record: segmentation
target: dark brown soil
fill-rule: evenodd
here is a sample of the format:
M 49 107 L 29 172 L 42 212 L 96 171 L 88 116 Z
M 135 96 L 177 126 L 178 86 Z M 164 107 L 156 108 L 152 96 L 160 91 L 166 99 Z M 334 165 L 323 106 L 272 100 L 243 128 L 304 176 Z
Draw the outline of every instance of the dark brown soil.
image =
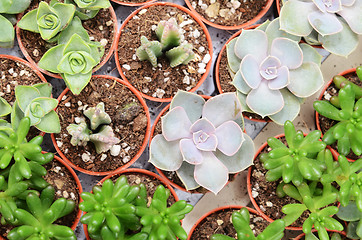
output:
M 231 219 L 232 214 L 236 209 L 227 209 L 222 211 L 218 211 L 210 215 L 203 220 L 194 230 L 190 240 L 208 240 L 214 234 L 221 234 L 236 238 L 236 232 L 232 224 Z M 259 216 L 254 214 L 250 213 L 250 225 L 253 230 L 254 234 L 257 235 L 263 231 L 267 227 L 269 223 L 265 220 Z
M 101 62 L 109 52 L 115 36 L 113 19 L 111 13 L 109 9 L 101 9 L 96 16 L 92 19 L 87 20 L 82 23 L 84 28 L 86 29 L 91 39 L 91 40 L 100 42 L 102 38 L 107 40 L 103 57 L 101 58 Z M 28 53 L 31 58 L 37 63 L 38 63 L 47 50 L 56 45 L 56 43 L 49 43 L 45 41 L 41 38 L 40 34 L 20 29 L 20 37 L 24 47 Z M 40 0 L 33 0 L 31 4 L 25 13 L 38 7 Z M 50 2 L 50 0 L 45 0 L 46 2 Z
M 61 218 L 54 222 L 55 224 L 64 225 L 71 227 L 76 219 L 79 209 L 78 207 L 80 199 L 79 189 L 73 176 L 66 167 L 64 167 L 61 163 L 54 159 L 54 160 L 44 166 L 48 172 L 44 179 L 49 183 L 55 188 L 55 192 L 56 194 L 55 199 L 64 198 L 73 200 L 77 204 L 73 212 Z
M 264 148 L 254 161 L 254 166 L 252 166 L 252 172 L 250 181 L 252 194 L 257 204 L 264 214 L 274 220 L 280 219 L 286 215 L 281 211 L 282 207 L 288 204 L 299 203 L 298 201 L 288 196 L 280 198 L 276 195 L 276 189 L 280 181 L 268 182 L 265 177 L 267 170 L 265 169 L 260 161 L 259 157 L 261 153 L 267 153 L 272 149 L 268 146 Z M 289 226 L 296 227 L 300 227 L 303 225 L 304 221 L 309 215 L 306 210 L 299 219 Z
M 140 91 L 146 95 L 158 98 L 170 98 L 180 89 L 187 91 L 195 87 L 203 74 L 202 72 L 198 73 L 198 71 L 206 68 L 199 68 L 199 64 L 207 66 L 202 61 L 206 55 L 210 56 L 206 36 L 202 29 L 192 17 L 175 7 L 165 6 L 153 6 L 146 9 L 142 10 L 128 22 L 124 29 L 121 30 L 120 40 L 118 46 L 119 61 L 123 72 L 127 80 Z M 140 39 L 142 35 L 147 37 L 150 41 L 157 40 L 156 34 L 153 30 L 161 20 L 167 20 L 173 16 L 179 24 L 190 20 L 193 23 L 183 26 L 185 40 L 193 45 L 193 51 L 198 55 L 196 61 L 192 61 L 186 65 L 180 65 L 171 69 L 168 59 L 164 55 L 158 58 L 158 67 L 154 68 L 148 61 L 139 61 L 135 54 L 137 48 L 141 46 Z
M 61 133 L 55 135 L 56 140 L 59 148 L 70 161 L 81 168 L 91 171 L 101 172 L 114 170 L 122 166 L 131 160 L 136 155 L 143 143 L 146 132 L 147 124 L 147 117 L 143 107 L 134 94 L 125 86 L 115 81 L 107 79 L 93 77 L 91 81 L 86 88 L 82 91 L 80 95 L 76 96 L 69 92 L 63 98 L 59 105 L 57 111 L 61 120 Z M 109 151 L 102 154 L 97 154 L 93 143 L 89 143 L 85 146 L 74 146 L 70 144 L 71 135 L 69 135 L 66 129 L 69 124 L 74 124 L 77 118 L 84 118 L 88 123 L 88 119 L 83 114 L 83 110 L 85 106 L 90 107 L 94 107 L 101 102 L 105 103 L 105 112 L 108 113 L 112 120 L 111 126 L 116 137 L 121 140 L 119 144 L 122 148 L 118 156 L 112 156 Z M 121 120 L 119 116 L 121 109 L 128 104 L 134 104 L 139 111 L 130 114 L 131 118 L 127 120 Z
M 335 121 L 323 116 L 319 114 L 319 121 L 321 130 L 324 135 L 331 127 L 338 123 L 338 121 Z M 321 100 L 327 100 L 331 98 L 329 97 L 335 96 L 339 95 L 338 94 L 339 89 L 337 88 L 336 87 L 334 83 L 332 81 L 332 83 L 326 90 Z M 355 73 L 351 73 L 344 76 L 345 78 L 361 87 L 362 87 L 362 83 L 359 79 Z M 361 158 L 354 154 L 352 150 L 351 150 L 349 154 L 346 157 L 350 159 L 355 160 Z M 334 149 L 337 150 L 337 142 L 336 142 L 330 146 Z M 327 98 L 325 97 L 328 96 Z
M 201 3 L 207 5 L 199 5 L 200 1 L 196 0 L 189 0 L 193 8 L 202 16 L 206 19 L 213 23 L 225 26 L 235 26 L 243 24 L 251 20 L 257 16 L 264 8 L 267 3 L 267 0 L 252 0 L 244 1 L 240 0 L 240 7 L 237 8 L 233 14 L 232 9 L 232 5 L 230 1 L 222 0 L 216 0 L 215 4 L 219 4 L 219 10 L 217 16 L 213 17 L 213 15 L 207 14 L 210 8 L 211 2 L 210 0 L 205 0 Z M 222 10 L 227 11 L 223 18 L 221 14 Z
M 236 92 L 236 88 L 230 83 L 234 80 L 231 77 L 228 69 L 227 54 L 226 50 L 224 50 L 221 55 L 221 59 L 219 67 L 219 79 L 221 87 L 221 89 L 224 93 L 229 92 Z

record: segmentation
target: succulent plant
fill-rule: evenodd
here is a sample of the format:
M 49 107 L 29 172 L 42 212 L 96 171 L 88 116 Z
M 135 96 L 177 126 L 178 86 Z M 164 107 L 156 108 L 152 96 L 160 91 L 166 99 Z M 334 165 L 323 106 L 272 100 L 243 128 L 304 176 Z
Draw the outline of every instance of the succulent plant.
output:
M 250 216 L 249 211 L 245 208 L 243 208 L 239 211 L 234 211 L 232 214 L 232 223 L 236 231 L 237 235 L 237 239 L 242 240 L 281 240 L 284 235 L 285 224 L 283 220 L 281 219 L 276 220 L 266 227 L 266 229 L 255 238 L 253 231 L 250 226 Z M 210 239 L 213 240 L 231 240 L 235 238 L 230 237 L 220 234 L 213 234 Z
M 12 109 L 10 105 L 4 98 L 0 97 L 0 117 L 3 117 L 9 114 L 10 114 Z
M 355 100 L 355 92 L 352 85 L 346 84 L 343 88 L 339 90 L 338 96 L 339 108 L 336 107 L 326 100 L 315 101 L 313 105 L 316 111 L 323 116 L 338 122 L 325 133 L 322 140 L 329 145 L 334 144 L 337 140 L 337 148 L 339 153 L 345 156 L 349 154 L 352 148 L 353 153 L 359 156 L 362 154 L 362 98 Z
M 182 228 L 180 221 L 186 216 L 184 215 L 188 213 L 194 208 L 184 200 L 178 201 L 171 206 L 167 208 L 167 200 L 170 195 L 170 191 L 165 189 L 164 185 L 159 185 L 156 190 L 153 196 L 151 203 L 149 207 L 145 206 L 143 207 L 139 205 L 136 209 L 136 214 L 141 217 L 140 222 L 143 226 L 141 232 L 144 232 L 148 234 L 148 240 L 156 239 L 155 240 L 177 239 L 185 240 L 187 239 L 187 235 L 186 231 Z
M 38 63 L 39 67 L 54 73 L 58 73 L 62 76 L 67 86 L 73 94 L 78 95 L 89 82 L 92 74 L 92 70 L 100 61 L 104 53 L 104 47 L 98 42 L 90 41 L 89 35 L 83 27 L 79 18 L 75 17 L 70 24 L 59 36 L 58 41 L 58 45 L 49 49 L 43 56 Z
M 167 57 L 170 61 L 170 65 L 171 67 L 175 67 L 182 64 L 186 65 L 187 64 L 191 61 L 194 60 L 196 55 L 195 54 L 192 50 L 193 50 L 193 46 L 192 45 L 187 43 L 171 49 L 172 50 L 167 51 L 166 54 Z
M 91 125 L 91 129 L 93 130 L 97 129 L 97 127 L 103 124 L 109 124 L 111 123 L 111 119 L 109 115 L 105 112 L 105 107 L 103 102 L 99 102 L 96 107 L 91 107 L 84 111 L 84 115 L 90 120 Z
M 362 2 L 358 0 L 310 0 L 306 1 L 298 0 L 288 0 L 283 6 L 280 13 L 280 25 L 281 29 L 291 34 L 304 37 L 309 42 L 313 44 L 321 44 L 327 50 L 335 54 L 345 56 L 349 55 L 358 46 L 358 35 L 362 34 L 362 28 L 360 23 L 362 20 L 360 12 L 362 11 Z
M 40 197 L 34 193 L 29 193 L 26 199 L 27 206 L 29 211 L 19 208 L 14 211 L 14 214 L 18 219 L 21 225 L 11 230 L 7 236 L 10 240 L 33 239 L 61 239 L 76 240 L 76 237 L 73 230 L 66 226 L 53 224 L 54 221 L 72 212 L 75 207 L 74 201 L 61 198 L 55 201 L 54 198 L 55 191 L 53 187 L 49 186 L 42 191 Z
M 164 50 L 168 50 L 174 47 L 175 47 L 179 46 L 181 42 L 182 34 L 175 18 L 171 18 L 167 21 L 163 20 L 159 22 L 155 31 L 158 38 L 162 45 L 162 49 Z
M 109 8 L 111 5 L 109 1 L 110 0 L 66 0 L 63 2 L 70 4 L 76 5 L 76 10 L 75 15 L 79 17 L 82 20 L 86 20 L 94 17 L 98 14 L 99 10 L 105 8 Z
M 281 141 L 275 138 L 268 138 L 268 144 L 272 149 L 269 153 L 265 153 L 260 156 L 260 159 L 263 163 L 264 168 L 268 170 L 265 178 L 269 181 L 276 181 L 282 178 L 284 183 L 292 182 L 297 186 L 301 184 L 305 179 L 315 181 L 319 180 L 326 168 L 326 163 L 322 160 L 324 152 L 323 151 L 326 147 L 326 143 L 319 141 L 322 133 L 318 130 L 310 132 L 305 138 L 301 130 L 296 131 L 292 122 L 286 121 L 284 125 L 285 138 L 288 146 L 284 145 Z
M 252 112 L 271 119 L 278 124 L 282 125 L 287 120 L 294 120 L 300 110 L 301 98 L 305 98 L 311 96 L 321 88 L 324 82 L 320 67 L 321 56 L 311 47 L 305 44 L 298 44 L 299 39 L 279 30 L 279 23 L 277 18 L 271 22 L 264 23 L 259 29 L 247 30 L 243 30 L 239 37 L 232 40 L 227 46 L 227 53 L 229 70 L 233 78 L 233 85 L 236 87 L 239 99 L 243 105 L 244 111 Z M 304 77 L 308 74 L 308 78 Z
M 120 142 L 121 141 L 117 138 L 115 136 L 111 127 L 109 126 L 102 126 L 99 132 L 97 133 L 91 134 L 89 137 L 91 142 L 92 141 L 94 143 L 96 150 L 97 153 L 99 154 L 103 152 L 105 152 L 111 149 L 112 147 L 113 146 Z
M 87 124 L 84 122 L 82 122 L 78 124 L 70 124 L 67 128 L 68 133 L 72 136 L 70 143 L 74 146 L 85 146 L 90 139 L 89 137 L 91 132 L 88 128 Z
M 11 117 L 14 128 L 18 128 L 17 127 L 20 121 L 24 117 L 29 117 L 31 126 L 34 126 L 41 131 L 48 133 L 60 133 L 60 123 L 59 118 L 57 114 L 54 110 L 58 104 L 58 100 L 52 98 L 51 95 L 52 87 L 50 83 L 40 83 L 32 86 L 23 86 L 19 85 L 15 87 L 15 94 L 16 100 L 14 103 L 12 112 Z
M 341 220 L 349 222 L 347 229 L 347 237 L 353 239 L 361 239 L 362 237 L 362 213 L 361 209 L 357 208 L 357 206 L 355 202 L 351 201 L 347 206 L 340 206 L 338 213 L 336 214 Z
M 66 28 L 69 24 L 73 18 L 75 11 L 75 6 L 71 4 L 67 4 L 56 1 L 51 1 L 51 4 L 49 6 L 45 1 L 41 1 L 38 8 L 31 11 L 24 15 L 18 23 L 19 28 L 33 32 L 39 33 L 44 40 L 49 41 L 55 41 L 57 34 Z
M 161 56 L 162 54 L 162 46 L 160 42 L 156 41 L 149 41 L 145 36 L 141 36 L 140 42 L 141 40 L 141 46 L 136 50 L 136 54 L 140 61 L 148 60 L 152 65 L 153 67 L 157 67 L 157 57 Z
M 235 93 L 222 94 L 212 98 L 206 102 L 202 97 L 195 94 L 182 91 L 179 90 L 171 102 L 170 110 L 162 119 L 162 134 L 156 135 L 152 140 L 150 147 L 150 162 L 155 166 L 160 169 L 168 171 L 175 171 L 185 186 L 187 190 L 195 189 L 201 186 L 217 194 L 226 184 L 228 180 L 228 174 L 240 172 L 252 164 L 254 151 L 254 145 L 250 137 L 243 133 L 242 129 L 239 124 L 242 124 L 241 107 Z

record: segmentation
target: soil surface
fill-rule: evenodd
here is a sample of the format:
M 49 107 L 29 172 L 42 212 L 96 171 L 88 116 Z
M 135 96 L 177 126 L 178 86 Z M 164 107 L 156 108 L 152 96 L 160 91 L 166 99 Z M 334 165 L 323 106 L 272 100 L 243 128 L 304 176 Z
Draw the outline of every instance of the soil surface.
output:
M 57 110 L 59 116 L 61 120 L 61 133 L 55 135 L 58 147 L 71 162 L 85 170 L 101 172 L 114 170 L 124 165 L 134 157 L 142 146 L 146 132 L 147 126 L 147 117 L 143 107 L 135 95 L 125 86 L 113 80 L 93 77 L 90 82 L 80 95 L 76 96 L 69 91 L 62 99 Z M 118 155 L 112 156 L 109 151 L 97 155 L 94 145 L 90 142 L 85 146 L 74 146 L 70 144 L 71 136 L 66 129 L 69 124 L 74 124 L 82 119 L 86 120 L 89 126 L 89 119 L 83 115 L 84 108 L 95 107 L 99 102 L 103 102 L 105 106 L 105 112 L 112 118 L 111 126 L 116 137 L 122 141 L 118 144 L 121 149 Z M 124 109 L 133 109 L 133 112 Z M 123 117 L 125 113 L 128 117 Z M 131 108 L 127 107 L 134 106 Z
M 153 6 L 142 10 L 130 20 L 122 31 L 118 45 L 119 63 L 127 80 L 141 92 L 149 96 L 157 98 L 169 98 L 176 94 L 178 89 L 189 91 L 197 84 L 206 70 L 206 65 L 209 61 L 210 57 L 207 40 L 202 28 L 191 16 L 175 7 L 167 6 Z M 168 20 L 172 17 L 175 18 L 182 29 L 185 41 L 193 45 L 193 51 L 196 55 L 196 60 L 190 62 L 186 65 L 181 65 L 171 68 L 168 59 L 163 55 L 158 58 L 158 67 L 154 68 L 149 61 L 140 61 L 135 54 L 137 48 L 141 45 L 140 40 L 141 36 L 146 36 L 149 41 L 158 40 L 154 30 L 161 20 Z
M 105 48 L 104 54 L 100 62 L 105 58 L 110 51 L 115 35 L 114 29 L 114 25 L 111 13 L 109 9 L 101 9 L 95 17 L 91 19 L 82 22 L 83 27 L 87 30 L 90 40 L 94 41 L 103 42 L 107 41 Z M 38 63 L 45 52 L 56 45 L 56 43 L 49 43 L 42 39 L 39 33 L 36 33 L 25 30 L 20 29 L 20 37 L 23 45 L 31 58 L 37 63 Z M 40 0 L 33 0 L 31 4 L 25 13 L 38 7 Z M 99 64 L 94 68 L 98 69 Z M 45 0 L 46 2 L 50 2 L 50 0 Z
M 234 26 L 241 25 L 251 20 L 257 16 L 264 8 L 267 3 L 267 0 L 244 0 L 236 1 L 218 0 L 214 1 L 210 0 L 200 0 L 202 1 L 194 0 L 190 0 L 192 7 L 202 16 L 207 20 L 213 23 L 225 26 Z
M 221 234 L 236 238 L 236 232 L 233 225 L 231 220 L 232 214 L 236 209 L 225 209 L 227 210 L 218 211 L 210 215 L 203 220 L 195 229 L 190 239 L 193 240 L 208 240 L 214 234 Z M 256 236 L 264 230 L 269 224 L 268 222 L 261 217 L 257 215 L 250 213 L 250 226 L 253 230 L 253 231 Z
M 331 127 L 338 123 L 338 121 L 335 121 L 323 116 L 319 114 L 319 121 L 321 130 L 324 135 Z M 323 95 L 321 100 L 328 100 L 333 96 L 337 96 L 338 94 L 339 89 L 337 88 L 336 87 L 334 83 L 332 81 L 332 83 L 326 90 Z M 355 73 L 351 73 L 344 76 L 346 78 L 350 81 L 361 87 L 362 87 L 362 83 L 359 79 Z M 346 157 L 350 159 L 355 160 L 361 158 L 354 154 L 352 150 L 351 150 L 349 154 Z M 332 148 L 338 151 L 337 148 L 337 142 L 331 145 Z

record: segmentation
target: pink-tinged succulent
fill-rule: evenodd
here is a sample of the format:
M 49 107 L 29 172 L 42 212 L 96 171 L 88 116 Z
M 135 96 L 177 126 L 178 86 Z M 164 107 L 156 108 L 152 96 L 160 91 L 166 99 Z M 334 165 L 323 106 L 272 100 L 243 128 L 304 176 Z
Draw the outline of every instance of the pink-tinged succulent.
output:
M 201 186 L 211 191 L 216 194 L 226 185 L 229 173 L 236 173 L 243 170 L 252 164 L 254 152 L 254 145 L 251 139 L 245 134 L 240 126 L 242 124 L 241 107 L 235 93 L 222 94 L 212 98 L 206 102 L 201 96 L 183 91 L 179 91 L 172 100 L 169 112 L 162 119 L 162 134 L 156 135 L 153 139 L 150 146 L 150 162 L 158 168 L 167 171 L 175 171 L 185 186 L 187 190 L 195 189 Z
M 358 35 L 362 34 L 362 0 L 288 0 L 282 7 L 280 15 L 280 23 L 281 29 L 291 34 L 305 37 L 307 41 L 322 44 L 325 49 L 336 54 L 346 56 L 350 54 L 358 45 Z
M 272 22 L 267 22 L 258 29 L 248 30 L 243 30 L 239 37 L 234 39 L 228 44 L 227 49 L 228 63 L 230 72 L 233 78 L 233 85 L 236 87 L 239 99 L 243 106 L 244 111 L 256 113 L 263 117 L 269 117 L 278 124 L 282 124 L 287 120 L 292 120 L 298 115 L 300 108 L 300 98 L 305 98 L 311 96 L 321 88 L 324 82 L 322 74 L 319 67 L 321 58 L 319 54 L 311 47 L 305 44 L 299 45 L 299 39 L 284 32 L 279 30 L 279 21 L 277 19 Z

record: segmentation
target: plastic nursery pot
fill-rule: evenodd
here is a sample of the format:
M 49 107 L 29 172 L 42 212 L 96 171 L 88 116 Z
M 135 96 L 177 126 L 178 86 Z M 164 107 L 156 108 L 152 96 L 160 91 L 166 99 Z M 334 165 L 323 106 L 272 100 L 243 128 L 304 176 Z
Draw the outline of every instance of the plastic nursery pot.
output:
M 128 83 L 117 78 L 112 76 L 100 75 L 94 75 L 90 83 L 91 87 L 93 79 L 104 79 L 113 81 L 113 89 L 116 84 L 120 84 L 130 91 L 136 97 L 143 109 L 147 122 L 142 144 L 137 152 L 128 162 L 121 166 L 115 169 L 106 171 L 92 171 L 78 166 L 68 159 L 74 156 L 66 156 L 66 153 L 63 152 L 58 145 L 57 140 L 54 134 L 51 134 L 52 141 L 55 148 L 58 153 L 65 162 L 75 169 L 86 174 L 100 176 L 112 174 L 117 173 L 127 168 L 133 164 L 141 155 L 146 147 L 150 134 L 151 123 L 150 118 L 149 111 L 145 101 L 139 93 L 135 89 L 135 88 Z M 69 89 L 67 87 L 61 94 L 58 98 L 60 105 L 64 96 L 68 93 Z M 104 93 L 110 90 L 105 89 Z M 69 101 L 68 97 L 65 101 Z M 115 158 L 113 155 L 111 159 Z
M 197 17 L 197 15 L 184 7 L 173 3 L 167 2 L 155 2 L 146 5 L 136 10 L 130 14 L 121 26 L 120 30 L 115 41 L 121 46 L 120 42 L 123 35 L 134 30 L 127 29 L 128 25 L 131 20 L 140 18 L 137 14 L 142 15 L 151 7 L 155 7 L 162 6 L 165 11 L 170 8 L 177 8 L 174 10 L 177 10 L 187 14 L 197 23 L 202 30 L 203 34 L 202 37 L 206 39 L 205 44 L 207 41 L 207 48 L 205 47 L 203 51 L 206 52 L 202 57 L 200 53 L 201 59 L 204 59 L 208 54 L 210 58 L 204 70 L 206 71 L 202 74 L 200 78 L 195 74 L 196 77 L 195 80 L 196 85 L 190 89 L 181 89 L 186 91 L 193 92 L 197 90 L 200 87 L 207 77 L 210 70 L 212 66 L 212 62 L 211 58 L 213 54 L 212 40 L 208 31 L 206 27 L 202 21 Z M 172 97 L 159 97 L 148 95 L 148 92 L 144 93 L 144 89 L 140 89 L 139 84 L 131 82 L 126 76 L 125 71 L 130 71 L 137 72 L 138 68 L 136 70 L 128 69 L 124 67 L 123 63 L 121 67 L 120 58 L 120 47 L 117 49 L 115 49 L 115 59 L 117 68 L 120 75 L 122 79 L 126 81 L 135 86 L 142 96 L 147 99 L 152 101 L 161 102 L 170 102 Z M 131 55 L 132 59 L 126 62 L 136 63 L 135 64 L 144 66 L 149 63 L 144 61 L 140 62 L 136 61 L 135 55 Z M 152 68 L 149 73 L 151 77 L 158 69 Z M 138 42 L 141 36 L 136 35 L 131 37 L 138 39 L 133 39 Z M 147 76 L 143 76 L 135 79 L 135 81 L 139 81 L 139 78 L 147 78 Z M 185 38 L 189 37 L 190 33 L 185 33 Z M 172 74 L 164 72 L 164 76 L 168 76 Z M 187 69 L 180 69 L 176 72 L 182 72 Z M 134 35 L 142 31 L 138 29 L 135 34 L 131 33 Z M 185 65 L 181 65 L 174 68 L 181 68 Z M 201 38 L 199 36 L 198 39 L 191 39 L 197 41 Z M 161 20 L 161 16 L 158 16 L 157 19 Z M 153 86 L 157 85 L 156 82 L 153 82 Z M 136 48 L 130 50 L 135 52 Z M 183 84 L 181 78 L 181 80 L 179 84 Z M 193 42 L 189 41 L 191 44 L 195 44 Z M 167 69 L 173 69 L 168 66 Z M 189 67 L 192 62 L 187 65 Z M 197 72 L 197 68 L 193 70 Z M 165 91 L 164 89 L 160 89 L 161 91 Z M 156 94 L 156 90 L 152 95 Z M 130 66 L 127 64 L 129 68 L 133 65 Z M 173 88 L 168 91 L 174 90 Z M 154 24 L 157 24 L 156 20 Z M 171 15 L 176 17 L 176 15 Z M 150 29 L 149 31 L 154 31 Z M 165 83 L 167 81 L 164 79 Z M 151 22 L 155 20 L 149 21 Z M 156 79 L 152 79 L 153 81 Z
M 121 5 L 135 7 L 136 7 L 142 6 L 156 1 L 158 0 L 148 0 L 141 2 L 134 2 L 130 1 L 128 2 L 117 0 L 111 0 L 114 2 Z
M 191 238 L 194 232 L 197 227 L 204 219 L 212 214 L 220 211 L 229 210 L 239 210 L 242 208 L 246 208 L 250 213 L 263 217 L 258 212 L 251 208 L 238 205 L 230 205 L 226 206 L 223 206 L 212 210 L 208 212 L 198 219 L 194 225 L 192 227 L 188 235 L 188 236 L 187 240 L 191 240 Z
M 278 15 L 280 15 L 281 8 L 282 0 L 276 0 L 276 4 L 277 10 Z
M 187 5 L 191 10 L 193 12 L 204 22 L 208 25 L 209 25 L 215 28 L 226 30 L 236 30 L 244 28 L 251 25 L 255 23 L 263 17 L 268 11 L 272 5 L 274 0 L 267 0 L 266 4 L 265 5 L 262 9 L 255 17 L 248 21 L 244 23 L 239 25 L 229 26 L 218 24 L 212 22 L 208 20 L 194 9 L 192 5 L 189 0 L 185 0 L 185 1 Z
M 102 58 L 99 64 L 96 65 L 92 70 L 92 72 L 94 72 L 101 68 L 110 58 L 112 55 L 117 44 L 115 40 L 117 33 L 118 27 L 117 22 L 117 18 L 114 10 L 112 6 L 108 8 L 111 15 L 112 22 L 113 26 L 113 31 L 112 29 L 113 34 L 112 39 L 112 43 L 109 48 L 109 51 Z M 21 33 L 21 31 L 25 31 L 26 30 L 21 30 L 17 25 L 16 28 L 16 35 L 19 47 L 20 47 L 21 51 L 27 60 L 34 66 L 43 73 L 47 75 L 55 78 L 62 79 L 62 78 L 59 74 L 53 73 L 39 67 L 37 63 L 29 53 L 27 49 L 22 40 Z M 19 15 L 18 17 L 19 21 L 23 15 Z M 91 20 L 86 20 L 89 21 Z
M 338 233 L 343 236 L 346 236 L 346 233 L 341 231 L 332 230 L 328 230 L 328 232 Z M 305 233 L 303 233 L 299 235 L 295 238 L 293 239 L 295 240 L 299 240 L 304 239 Z M 313 228 L 312 232 L 315 233 L 318 231 L 314 229 Z
M 322 100 L 325 92 L 333 82 L 333 77 L 325 86 L 322 90 L 318 100 Z M 315 112 L 315 117 L 316 125 L 317 129 L 321 131 L 322 133 L 322 138 L 323 136 L 323 132 L 321 129 L 321 127 L 319 118 L 319 114 L 316 110 Z M 355 73 L 356 72 L 356 68 L 352 68 L 344 71 L 338 74 L 338 75 L 343 76 L 351 73 Z M 330 149 L 335 159 L 338 159 L 339 154 L 337 150 L 335 148 L 331 147 L 328 149 Z M 348 161 L 352 162 L 356 161 L 349 158 L 347 158 Z
M 156 174 L 147 170 L 143 169 L 135 168 L 128 168 L 130 169 L 126 169 L 114 174 L 104 177 L 101 181 L 96 184 L 98 185 L 102 185 L 104 181 L 111 178 L 115 176 L 120 176 L 124 174 L 126 175 L 129 174 L 136 174 L 145 175 L 149 176 L 149 177 L 159 181 L 167 188 L 170 190 L 171 194 L 175 199 L 175 201 L 178 201 L 179 199 L 175 191 L 169 183 L 162 178 Z M 91 240 L 88 233 L 86 224 L 83 224 L 84 234 L 85 232 L 86 238 L 87 240 Z

